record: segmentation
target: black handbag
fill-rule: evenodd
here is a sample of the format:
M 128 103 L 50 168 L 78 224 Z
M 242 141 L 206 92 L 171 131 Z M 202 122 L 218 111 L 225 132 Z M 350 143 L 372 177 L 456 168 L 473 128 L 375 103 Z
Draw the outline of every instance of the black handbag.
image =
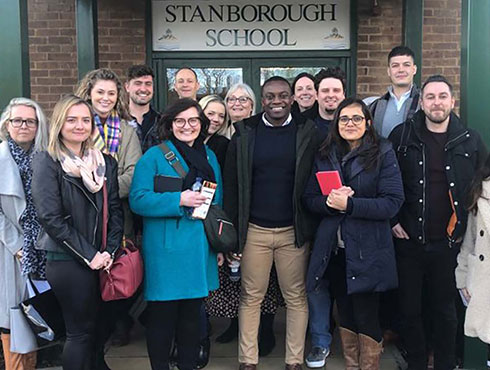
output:
M 224 253 L 233 252 L 237 250 L 238 243 L 237 234 L 233 223 L 220 206 L 216 204 L 212 204 L 209 209 L 206 217 L 203 221 L 206 234 L 209 243 L 214 251 L 220 253 Z M 187 173 L 176 156 L 171 150 L 163 141 L 159 146 L 168 162 L 176 171 L 181 178 L 185 177 Z
M 48 346 L 65 337 L 65 326 L 61 308 L 57 299 L 52 289 L 40 293 L 32 282 L 30 283 L 36 295 L 24 301 L 19 305 L 29 324 L 35 336 L 39 348 Z

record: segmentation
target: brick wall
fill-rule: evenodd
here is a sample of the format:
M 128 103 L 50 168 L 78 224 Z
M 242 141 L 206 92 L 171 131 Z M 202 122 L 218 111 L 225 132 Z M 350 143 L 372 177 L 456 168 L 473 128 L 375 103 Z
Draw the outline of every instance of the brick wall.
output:
M 363 97 L 383 94 L 390 82 L 386 72 L 387 62 L 386 58 L 392 47 L 402 43 L 402 24 L 403 0 L 379 0 L 381 14 L 377 16 L 372 16 L 372 0 L 358 0 L 358 53 L 357 80 L 358 94 Z M 457 104 L 456 111 L 459 106 L 460 74 L 461 0 L 425 0 L 424 7 L 422 58 L 422 81 L 432 74 L 444 74 L 454 85 Z
M 121 0 L 104 0 L 99 2 L 98 12 L 99 20 L 98 24 L 99 40 L 99 63 L 100 67 L 107 67 L 113 69 L 124 81 L 127 68 L 134 64 L 141 64 L 145 63 L 146 54 L 145 33 L 145 1 Z
M 459 111 L 460 81 L 461 15 L 461 0 L 425 0 L 424 13 L 423 36 L 423 54 L 422 81 L 432 74 L 442 74 L 453 84 L 456 98 L 456 111 Z
M 402 40 L 402 0 L 391 0 L 379 1 L 382 14 L 378 16 L 372 16 L 372 0 L 358 0 L 358 30 L 357 73 L 357 89 L 359 97 L 378 96 L 384 93 L 390 81 L 386 71 L 387 63 L 387 55 L 394 46 L 401 44 Z
M 73 92 L 73 85 L 77 83 L 77 65 L 75 19 L 75 0 L 58 0 L 54 2 L 46 0 L 28 0 L 29 43 L 31 78 L 31 95 L 34 100 L 38 101 L 45 110 L 49 113 L 62 94 Z

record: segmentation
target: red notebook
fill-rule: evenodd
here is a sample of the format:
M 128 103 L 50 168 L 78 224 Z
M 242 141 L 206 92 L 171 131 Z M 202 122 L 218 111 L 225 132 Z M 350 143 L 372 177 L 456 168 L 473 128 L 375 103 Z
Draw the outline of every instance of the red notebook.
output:
M 338 171 L 336 170 L 334 171 L 320 171 L 316 173 L 317 180 L 321 189 L 323 195 L 329 195 L 331 191 L 335 189 L 339 189 L 342 185 L 341 179 Z

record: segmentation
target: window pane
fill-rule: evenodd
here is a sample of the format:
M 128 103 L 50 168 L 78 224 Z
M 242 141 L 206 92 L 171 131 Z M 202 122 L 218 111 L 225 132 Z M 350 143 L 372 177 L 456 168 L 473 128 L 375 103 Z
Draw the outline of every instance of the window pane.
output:
M 206 95 L 215 94 L 220 96 L 224 99 L 227 92 L 230 87 L 235 84 L 243 82 L 243 72 L 242 68 L 196 68 L 190 67 L 196 72 L 200 86 L 197 95 L 198 100 Z M 178 99 L 177 94 L 174 89 L 174 85 L 175 75 L 179 68 L 167 68 L 166 72 L 168 85 L 167 88 L 167 99 L 168 105 Z
M 265 81 L 269 78 L 273 76 L 280 76 L 286 79 L 291 83 L 292 83 L 296 76 L 301 73 L 304 72 L 310 73 L 313 76 L 320 71 L 324 67 L 260 67 L 260 85 L 262 86 Z

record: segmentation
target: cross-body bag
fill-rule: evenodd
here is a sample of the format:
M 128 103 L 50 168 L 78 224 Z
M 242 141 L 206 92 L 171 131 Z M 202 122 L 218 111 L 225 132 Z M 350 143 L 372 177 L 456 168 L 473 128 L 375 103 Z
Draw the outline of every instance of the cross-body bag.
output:
M 232 222 L 221 207 L 216 204 L 212 204 L 209 209 L 206 217 L 203 221 L 205 232 L 209 243 L 213 250 L 218 253 L 226 253 L 236 251 L 238 244 L 236 231 Z M 168 146 L 166 143 L 162 142 L 159 146 L 168 162 L 175 170 L 182 179 L 187 175 L 187 173 L 173 151 Z

